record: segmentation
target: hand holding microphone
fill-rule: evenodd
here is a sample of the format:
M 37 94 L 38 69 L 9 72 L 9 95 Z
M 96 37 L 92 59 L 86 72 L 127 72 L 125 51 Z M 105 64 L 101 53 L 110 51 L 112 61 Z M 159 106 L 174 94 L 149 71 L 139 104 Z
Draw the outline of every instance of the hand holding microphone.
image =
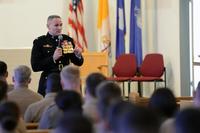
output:
M 58 38 L 58 47 L 62 48 L 61 47 L 61 41 L 63 40 L 63 36 L 61 35 L 59 35 Z
M 62 50 L 61 41 L 63 40 L 63 36 L 61 35 L 59 35 L 58 38 L 58 45 L 55 51 L 54 50 L 53 59 L 54 61 L 58 60 L 62 55 L 63 54 Z
M 54 52 L 53 57 L 54 61 L 55 61 L 61 57 L 62 55 L 62 48 L 61 47 L 57 47 L 55 51 Z

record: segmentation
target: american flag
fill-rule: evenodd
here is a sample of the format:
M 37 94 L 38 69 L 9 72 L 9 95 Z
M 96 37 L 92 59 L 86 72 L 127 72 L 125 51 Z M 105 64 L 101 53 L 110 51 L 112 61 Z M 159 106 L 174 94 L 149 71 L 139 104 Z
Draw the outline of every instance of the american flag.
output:
M 87 43 L 85 35 L 85 32 L 83 24 L 83 7 L 82 0 L 71 0 L 69 4 L 69 9 L 68 26 L 69 24 L 68 28 L 68 32 L 69 36 L 73 38 L 74 41 L 76 46 L 82 49 L 83 51 L 87 49 Z

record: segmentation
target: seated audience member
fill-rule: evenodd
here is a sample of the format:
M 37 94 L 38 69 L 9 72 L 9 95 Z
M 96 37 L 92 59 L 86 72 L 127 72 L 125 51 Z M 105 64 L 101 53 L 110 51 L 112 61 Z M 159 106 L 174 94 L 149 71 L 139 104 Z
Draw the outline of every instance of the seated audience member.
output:
M 8 87 L 6 82 L 5 81 L 1 81 L 0 79 L 0 105 L 5 103 L 7 100 L 7 87 Z M 26 133 L 25 125 L 23 119 L 20 117 L 17 127 L 17 133 Z M 12 107 L 15 106 L 14 107 L 17 105 L 12 105 L 14 104 L 12 102 L 11 105 Z M 19 110 L 18 107 L 16 109 L 16 113 L 18 113 L 17 110 Z M 13 109 L 11 110 L 15 110 L 15 109 L 11 108 Z M 8 105 L 10 105 L 9 103 Z M 6 105 L 7 107 L 7 104 Z
M 63 113 L 72 112 L 76 112 L 78 114 L 82 114 L 82 100 L 80 94 L 75 91 L 69 90 L 64 90 L 66 91 L 59 92 L 55 99 L 56 106 L 55 104 L 54 104 L 48 107 L 46 111 L 43 114 L 41 119 L 39 123 L 39 129 L 54 129 L 56 126 L 60 118 L 63 117 Z
M 108 123 L 108 118 L 107 120 L 108 114 L 108 110 L 111 105 L 122 98 L 121 95 L 121 88 L 115 83 L 111 81 L 104 81 L 106 82 L 102 82 L 99 86 L 98 84 L 97 90 L 97 94 L 98 102 L 97 101 L 98 114 L 100 118 L 100 121 L 97 123 L 96 128 L 97 133 L 108 132 L 109 132 L 109 129 L 107 125 Z
M 80 71 L 78 67 L 77 66 L 69 65 L 67 66 L 65 66 L 62 70 L 60 74 L 61 78 L 61 82 L 63 90 L 72 90 L 77 92 L 81 94 L 81 91 L 80 86 L 81 88 L 80 82 L 81 84 L 80 80 L 81 82 L 80 75 Z
M 6 82 L 7 83 L 8 72 L 7 69 L 7 64 L 5 62 L 1 61 L 0 62 L 0 80 L 2 80 Z M 8 92 L 14 89 L 14 86 L 12 84 L 8 84 L 8 88 L 7 92 Z
M 102 82 L 106 80 L 106 77 L 100 73 L 92 73 L 86 78 L 85 91 L 86 92 L 85 96 L 83 108 L 83 114 L 89 118 L 94 122 L 97 122 L 99 118 L 98 119 L 97 106 L 97 102 L 96 91 L 96 87 Z
M 76 92 L 71 90 L 66 90 L 61 92 L 56 96 L 55 101 L 55 102 L 57 106 L 61 111 L 62 109 L 62 112 L 66 112 L 71 111 L 76 112 L 82 114 L 82 99 L 79 93 Z
M 7 100 L 7 90 L 8 86 L 6 82 L 1 80 L 0 81 L 0 103 L 1 103 Z
M 178 109 L 177 107 L 176 100 L 175 96 L 169 88 L 160 88 L 156 90 L 155 90 L 150 99 L 149 104 L 149 108 L 153 110 L 158 116 L 161 125 L 160 132 L 161 133 L 173 133 L 174 131 L 174 117 Z
M 51 73 L 47 78 L 46 89 L 46 93 L 45 98 L 37 102 L 30 104 L 27 109 L 25 113 L 24 118 L 25 122 L 39 122 L 40 118 L 41 118 L 42 114 L 47 107 L 54 102 L 54 100 L 57 94 L 57 92 L 61 91 L 62 89 L 60 81 L 60 75 L 57 73 Z
M 119 121 L 121 117 L 122 116 L 128 111 L 134 107 L 135 105 L 133 103 L 126 101 L 121 100 L 117 100 L 115 103 L 111 104 L 111 105 L 108 110 L 108 125 L 110 129 L 110 130 L 112 133 L 116 133 L 119 129 L 120 124 Z
M 195 92 L 194 99 L 194 103 L 196 107 L 200 107 L 200 82 L 199 82 Z
M 149 104 L 149 108 L 153 110 L 156 114 L 158 114 L 160 120 L 160 124 L 161 123 L 167 119 L 172 118 L 173 118 L 176 112 L 177 112 L 177 108 L 176 99 L 174 95 L 170 89 L 166 88 L 158 88 L 160 89 L 156 89 L 150 98 Z
M 1 104 L 0 105 L 0 132 L 3 133 L 26 133 L 25 125 L 24 124 L 20 118 L 20 111 L 17 105 L 13 102 L 5 102 Z
M 195 108 L 187 108 L 182 110 L 177 114 L 175 122 L 176 133 L 199 133 L 200 131 L 200 126 L 199 122 L 200 118 L 200 110 Z
M 146 108 L 139 106 L 132 106 L 132 108 L 128 110 L 124 113 L 123 114 L 118 121 L 119 121 L 118 128 L 118 130 L 114 133 L 159 133 L 159 123 L 156 115 L 151 111 L 147 108 Z
M 74 91 L 80 94 L 81 94 L 80 89 L 80 72 L 78 67 L 72 65 L 68 65 L 63 68 L 60 74 L 61 79 L 61 83 L 63 90 L 67 90 Z M 63 116 L 61 115 L 63 114 L 58 112 L 62 112 L 54 102 L 52 105 L 50 105 L 42 115 L 41 119 L 39 123 L 39 128 L 42 129 L 50 129 L 55 128 L 55 126 L 57 122 L 58 119 L 53 119 L 59 115 Z
M 87 118 L 80 114 L 69 112 L 67 113 L 65 113 L 65 114 L 58 123 L 57 127 L 56 128 L 54 131 L 54 133 L 93 133 L 93 129 L 92 124 Z
M 42 99 L 43 97 L 37 93 L 29 89 L 29 84 L 31 81 L 31 70 L 28 66 L 24 65 L 20 65 L 14 69 L 13 79 L 14 85 L 14 90 L 10 91 L 8 94 L 8 100 L 16 102 L 20 109 L 21 115 L 23 117 L 26 110 L 29 105 Z

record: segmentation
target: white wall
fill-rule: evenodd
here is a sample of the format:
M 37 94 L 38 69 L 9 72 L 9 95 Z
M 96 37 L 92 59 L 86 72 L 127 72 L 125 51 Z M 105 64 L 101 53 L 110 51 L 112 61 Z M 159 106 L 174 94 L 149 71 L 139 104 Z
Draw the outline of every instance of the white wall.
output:
M 158 51 L 164 54 L 165 60 L 165 64 L 167 68 L 167 74 L 168 80 L 167 84 L 174 90 L 177 95 L 180 95 L 180 53 L 179 49 L 180 49 L 179 25 L 179 0 L 169 0 L 165 1 L 161 0 L 157 0 L 157 40 L 158 44 L 157 45 Z
M 190 65 L 189 54 L 189 4 L 188 0 L 169 0 L 165 1 L 161 0 L 157 0 L 157 50 L 162 53 L 164 54 L 165 59 L 165 63 L 167 70 L 167 78 L 168 82 L 167 83 L 170 88 L 173 89 L 177 96 L 178 95 L 189 95 L 190 93 L 190 68 L 189 63 Z
M 66 4 L 65 0 L 57 0 L 59 1 L 51 0 L 7 0 L 9 1 L 3 0 L 5 1 L 0 1 L 0 15 L 1 19 L 0 32 L 0 47 L 1 49 L 8 48 L 28 48 L 32 47 L 32 40 L 38 36 L 44 34 L 46 34 L 46 21 L 47 17 L 51 14 L 58 14 L 64 16 L 64 20 L 66 18 L 64 14 L 66 7 L 63 5 L 67 5 Z

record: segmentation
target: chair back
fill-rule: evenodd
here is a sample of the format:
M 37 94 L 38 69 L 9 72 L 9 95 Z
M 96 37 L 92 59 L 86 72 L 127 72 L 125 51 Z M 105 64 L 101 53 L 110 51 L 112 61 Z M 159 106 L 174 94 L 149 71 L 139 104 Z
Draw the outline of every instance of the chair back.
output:
M 137 68 L 136 58 L 135 54 L 123 54 L 121 55 L 117 58 L 117 59 L 113 68 L 112 67 L 113 73 L 114 75 L 118 77 L 131 77 L 135 76 Z
M 155 53 L 151 53 L 153 54 L 147 54 L 144 59 L 142 63 L 140 68 L 140 72 L 142 76 L 160 77 L 163 75 L 165 69 L 164 66 L 163 55 L 161 54 Z

